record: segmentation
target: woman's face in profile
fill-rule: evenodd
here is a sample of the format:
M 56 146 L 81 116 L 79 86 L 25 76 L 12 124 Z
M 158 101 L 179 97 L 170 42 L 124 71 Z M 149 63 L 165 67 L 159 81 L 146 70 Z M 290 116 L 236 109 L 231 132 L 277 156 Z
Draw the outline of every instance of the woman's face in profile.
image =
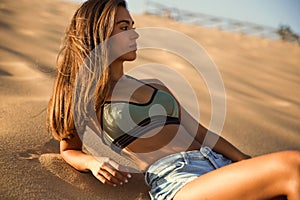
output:
M 124 61 L 131 61 L 136 59 L 136 55 L 137 45 L 136 41 L 139 36 L 135 31 L 133 27 L 134 23 L 134 22 L 127 9 L 123 7 L 119 6 L 116 13 L 114 26 L 112 34 L 108 42 L 108 44 L 110 47 L 111 58 L 114 60 L 118 59 Z

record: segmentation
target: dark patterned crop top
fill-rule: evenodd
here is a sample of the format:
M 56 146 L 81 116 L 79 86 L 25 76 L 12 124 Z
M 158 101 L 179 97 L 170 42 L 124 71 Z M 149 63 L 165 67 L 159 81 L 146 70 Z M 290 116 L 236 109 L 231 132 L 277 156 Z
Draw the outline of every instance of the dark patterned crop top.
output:
M 174 97 L 168 93 L 162 90 L 160 90 L 148 84 L 142 83 L 154 89 L 152 96 L 149 102 L 143 104 L 125 101 L 112 101 L 106 102 L 102 107 L 102 120 L 101 124 L 103 132 L 103 139 L 105 143 L 111 147 L 114 151 L 119 152 L 135 140 L 143 135 L 148 132 L 155 128 L 163 126 L 170 124 L 179 124 L 179 113 L 178 111 L 179 107 Z

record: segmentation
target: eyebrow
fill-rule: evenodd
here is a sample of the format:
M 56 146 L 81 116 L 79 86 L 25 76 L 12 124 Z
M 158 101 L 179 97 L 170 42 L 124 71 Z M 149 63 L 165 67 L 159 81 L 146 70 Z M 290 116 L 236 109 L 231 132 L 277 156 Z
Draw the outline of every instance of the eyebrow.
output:
M 119 20 L 121 21 L 117 21 L 116 24 L 125 23 L 130 24 L 131 21 L 129 20 Z M 134 25 L 134 23 L 136 22 L 132 21 L 132 25 Z

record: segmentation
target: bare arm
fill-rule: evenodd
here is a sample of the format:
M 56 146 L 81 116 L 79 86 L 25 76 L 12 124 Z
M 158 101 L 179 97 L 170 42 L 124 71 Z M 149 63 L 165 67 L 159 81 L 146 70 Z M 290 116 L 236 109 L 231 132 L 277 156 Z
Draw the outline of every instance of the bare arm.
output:
M 96 157 L 87 154 L 82 151 L 82 143 L 80 139 L 76 133 L 73 139 L 65 140 L 60 141 L 60 151 L 63 158 L 66 162 L 76 169 L 80 171 L 85 172 L 91 171 L 96 178 L 103 183 L 112 186 L 121 185 L 124 183 L 128 182 L 128 178 L 130 178 L 130 174 L 126 172 L 121 171 L 121 166 L 117 163 L 111 159 L 106 157 Z
M 192 117 L 186 110 L 182 108 L 181 111 L 181 122 L 187 131 L 198 141 L 202 144 L 209 147 L 215 151 L 219 153 L 220 153 L 233 161 L 238 161 L 249 158 L 249 156 L 243 153 L 234 146 L 232 144 L 222 137 L 212 132 L 203 126 Z
M 220 153 L 233 161 L 239 161 L 251 157 L 243 153 L 234 146 L 232 144 L 222 137 L 214 133 L 203 126 L 197 121 L 182 107 L 180 107 L 180 109 L 181 123 L 188 132 L 200 143 L 206 146 L 208 146 L 215 151 L 219 153 Z M 161 82 L 158 80 L 152 80 L 147 82 L 152 82 L 152 85 L 159 89 L 163 90 L 172 94 L 168 88 Z M 178 100 L 177 103 L 179 104 Z

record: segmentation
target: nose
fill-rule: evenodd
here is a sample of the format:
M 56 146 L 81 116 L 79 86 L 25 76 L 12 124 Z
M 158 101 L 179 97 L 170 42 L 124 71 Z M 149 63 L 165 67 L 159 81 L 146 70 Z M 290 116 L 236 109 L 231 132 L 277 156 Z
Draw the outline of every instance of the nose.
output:
M 140 36 L 135 29 L 131 29 L 130 32 L 131 32 L 130 39 L 135 40 L 137 40 L 139 37 Z

